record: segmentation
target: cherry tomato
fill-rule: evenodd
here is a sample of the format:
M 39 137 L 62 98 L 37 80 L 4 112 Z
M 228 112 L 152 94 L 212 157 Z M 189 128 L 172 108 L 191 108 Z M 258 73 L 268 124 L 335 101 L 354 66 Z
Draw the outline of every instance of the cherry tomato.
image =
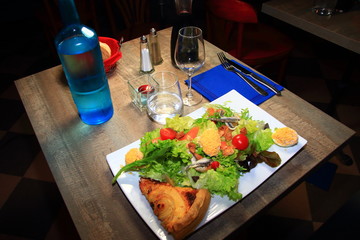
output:
M 212 169 L 216 170 L 220 165 L 221 164 L 217 161 L 215 161 L 211 162 L 211 165 L 210 165 Z
M 175 139 L 176 135 L 176 131 L 170 128 L 163 128 L 161 129 L 160 130 L 160 134 L 161 140 L 174 139 Z
M 239 150 L 244 150 L 248 147 L 249 143 L 249 141 L 246 135 L 242 134 L 237 134 L 239 135 L 234 136 L 232 140 L 232 143 L 235 148 Z

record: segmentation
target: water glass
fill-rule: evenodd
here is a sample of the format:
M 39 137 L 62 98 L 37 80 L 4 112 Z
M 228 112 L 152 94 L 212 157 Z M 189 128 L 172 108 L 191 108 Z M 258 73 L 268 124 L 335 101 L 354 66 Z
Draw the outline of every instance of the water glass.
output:
M 150 84 L 154 87 L 154 92 L 148 94 L 147 103 L 147 111 L 150 118 L 156 122 L 162 124 L 166 124 L 166 118 L 171 118 L 177 115 L 182 115 L 183 111 L 183 101 L 182 101 L 180 85 L 178 79 L 176 75 L 170 72 L 157 72 L 151 75 L 151 81 L 155 82 Z
M 317 14 L 323 16 L 327 16 L 332 15 L 335 13 L 337 2 L 337 0 L 314 0 L 314 2 L 312 10 Z

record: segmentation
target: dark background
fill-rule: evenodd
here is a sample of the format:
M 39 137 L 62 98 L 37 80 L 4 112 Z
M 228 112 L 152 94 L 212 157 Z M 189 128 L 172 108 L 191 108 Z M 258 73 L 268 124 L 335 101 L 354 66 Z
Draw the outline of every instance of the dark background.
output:
M 54 38 L 62 27 L 62 25 L 56 0 L 2 0 L 0 10 L 0 25 L 2 33 L 0 54 L 1 52 L 1 66 L 0 73 L 1 81 L 10 83 L 18 78 L 32 74 L 51 67 L 60 64 L 53 42 Z M 105 36 L 120 39 L 121 36 L 126 41 L 139 37 L 144 34 L 148 34 L 151 27 L 154 27 L 158 30 L 171 26 L 176 16 L 173 0 L 75 0 L 81 22 L 95 30 L 99 36 Z M 194 0 L 193 5 L 193 9 L 194 23 L 203 27 L 205 16 L 204 0 Z M 21 66 L 18 61 L 22 62 Z

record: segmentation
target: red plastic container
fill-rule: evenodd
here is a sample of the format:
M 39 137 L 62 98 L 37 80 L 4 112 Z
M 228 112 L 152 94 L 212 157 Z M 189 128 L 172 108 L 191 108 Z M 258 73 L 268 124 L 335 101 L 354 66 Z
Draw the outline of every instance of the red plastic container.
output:
M 113 70 L 116 66 L 117 61 L 122 57 L 121 49 L 120 48 L 119 41 L 115 39 L 107 37 L 100 37 L 99 35 L 99 41 L 106 44 L 110 47 L 111 52 L 111 56 L 108 58 L 104 60 L 104 66 L 105 70 L 107 73 Z

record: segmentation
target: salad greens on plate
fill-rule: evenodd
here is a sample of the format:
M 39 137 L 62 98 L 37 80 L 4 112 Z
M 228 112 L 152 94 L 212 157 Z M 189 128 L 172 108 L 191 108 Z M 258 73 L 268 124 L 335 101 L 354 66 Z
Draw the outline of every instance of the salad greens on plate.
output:
M 124 172 L 137 171 L 141 177 L 149 178 L 163 182 L 168 182 L 175 186 L 209 189 L 211 194 L 226 196 L 231 200 L 236 201 L 242 198 L 242 194 L 238 192 L 239 179 L 258 164 L 263 162 L 272 167 L 280 166 L 281 160 L 276 152 L 267 151 L 274 143 L 272 137 L 272 131 L 264 121 L 253 120 L 248 109 L 243 109 L 239 114 L 225 105 L 213 104 L 208 104 L 206 112 L 199 118 L 195 119 L 188 116 L 183 117 L 177 116 L 171 119 L 167 119 L 165 126 L 146 133 L 141 139 L 139 150 L 144 156 L 140 159 L 134 159 L 128 164 L 121 168 L 114 178 L 113 183 Z

